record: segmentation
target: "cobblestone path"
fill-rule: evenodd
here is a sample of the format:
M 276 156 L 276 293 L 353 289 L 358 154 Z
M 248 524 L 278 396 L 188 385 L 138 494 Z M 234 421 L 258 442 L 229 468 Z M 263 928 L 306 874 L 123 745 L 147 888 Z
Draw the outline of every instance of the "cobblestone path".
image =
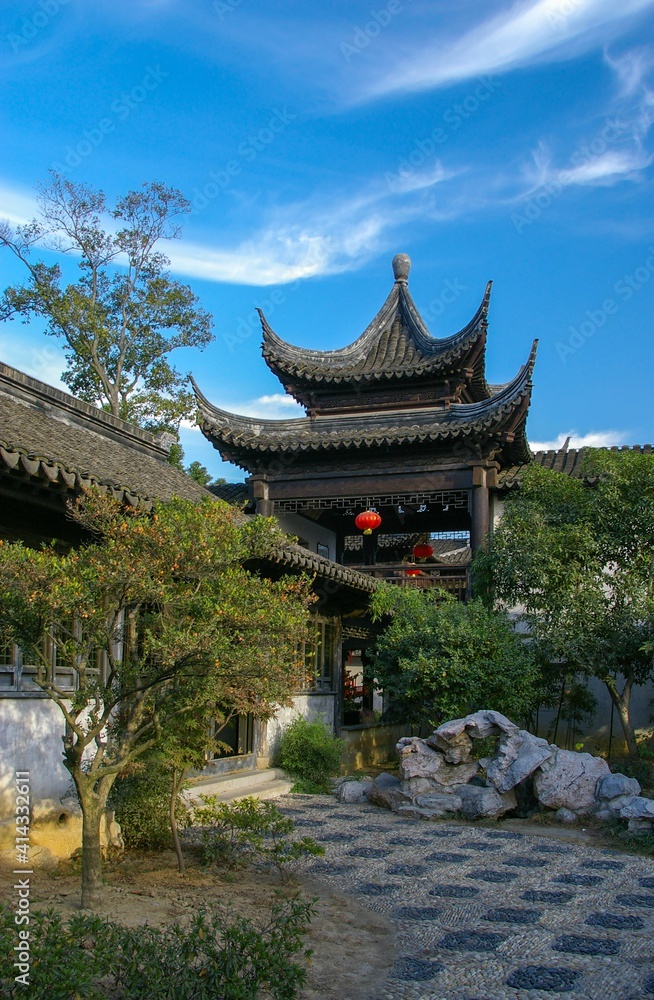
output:
M 342 894 L 353 894 L 358 901 L 395 922 L 399 956 L 382 992 L 369 1000 L 544 1000 L 570 996 L 571 1000 L 650 1000 L 654 995 L 654 863 L 650 859 L 580 846 L 485 826 L 406 820 L 372 805 L 342 805 L 330 796 L 292 796 L 275 801 L 295 821 L 297 832 L 315 837 L 325 848 L 325 857 L 308 865 L 308 871 Z

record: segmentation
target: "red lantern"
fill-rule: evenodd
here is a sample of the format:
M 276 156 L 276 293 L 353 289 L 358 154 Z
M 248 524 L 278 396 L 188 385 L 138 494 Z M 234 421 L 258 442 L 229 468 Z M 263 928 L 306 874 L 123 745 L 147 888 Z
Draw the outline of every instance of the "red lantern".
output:
M 355 519 L 355 523 L 358 528 L 363 530 L 363 534 L 367 535 L 371 534 L 374 529 L 378 528 L 382 521 L 380 515 L 376 512 L 372 510 L 368 510 L 357 515 Z
M 413 552 L 414 557 L 418 559 L 426 559 L 432 556 L 434 551 L 433 547 L 425 542 L 414 545 Z
M 420 576 L 422 571 L 421 570 L 416 568 L 417 569 L 407 569 L 404 574 L 408 577 L 415 577 Z

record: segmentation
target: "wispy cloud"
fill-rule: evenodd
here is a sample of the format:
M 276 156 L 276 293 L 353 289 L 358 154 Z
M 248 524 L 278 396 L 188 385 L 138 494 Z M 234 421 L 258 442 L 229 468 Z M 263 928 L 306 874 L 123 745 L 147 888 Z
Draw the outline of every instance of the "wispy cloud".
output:
M 613 430 L 591 432 L 580 436 L 575 430 L 559 434 L 554 440 L 546 441 L 529 441 L 531 451 L 561 450 L 567 443 L 567 447 L 577 449 L 585 447 L 603 448 L 624 445 L 630 437 L 629 432 Z
M 0 357 L 4 363 L 65 392 L 71 391 L 61 380 L 60 376 L 66 368 L 66 361 L 63 351 L 52 342 L 44 344 L 42 339 L 38 334 L 35 338 L 27 337 L 21 327 L 9 324 L 0 334 Z
M 571 58 L 606 40 L 606 35 L 612 28 L 617 34 L 627 20 L 654 6 L 653 0 L 624 0 L 619 4 L 612 0 L 533 0 L 518 3 L 485 21 L 458 38 L 439 38 L 403 54 L 391 69 L 363 90 L 360 97 L 368 99 L 395 92 L 409 92 L 429 89 L 476 77 L 482 74 L 503 72 L 538 61 Z
M 427 217 L 430 205 L 428 201 L 435 187 L 457 174 L 436 164 L 433 170 L 412 174 L 401 191 L 391 191 L 381 177 L 367 182 L 357 191 L 331 198 L 320 193 L 307 199 L 270 210 L 259 227 L 238 242 L 229 237 L 219 236 L 208 243 L 186 238 L 168 244 L 163 248 L 171 262 L 171 269 L 177 274 L 210 281 L 257 286 L 283 284 L 320 275 L 336 274 L 362 266 L 390 244 L 391 234 L 406 222 Z M 0 216 L 15 224 L 25 223 L 36 214 L 36 199 L 20 189 L 0 183 Z
M 213 403 L 223 409 L 233 413 L 260 419 L 282 420 L 306 416 L 306 411 L 289 395 L 282 393 L 273 393 L 250 399 L 228 402 L 216 399 Z M 200 429 L 195 423 L 188 420 L 183 420 L 181 426 L 188 431 L 196 431 L 201 434 Z

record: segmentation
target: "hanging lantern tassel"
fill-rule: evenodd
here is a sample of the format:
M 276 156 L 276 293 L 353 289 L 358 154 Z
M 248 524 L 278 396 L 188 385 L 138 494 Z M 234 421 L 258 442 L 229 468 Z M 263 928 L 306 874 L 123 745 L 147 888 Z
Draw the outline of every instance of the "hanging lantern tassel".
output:
M 355 524 L 361 531 L 362 529 L 364 535 L 368 535 L 372 534 L 372 531 L 380 526 L 382 520 L 379 514 L 375 511 L 371 510 L 366 511 L 358 514 L 355 519 Z

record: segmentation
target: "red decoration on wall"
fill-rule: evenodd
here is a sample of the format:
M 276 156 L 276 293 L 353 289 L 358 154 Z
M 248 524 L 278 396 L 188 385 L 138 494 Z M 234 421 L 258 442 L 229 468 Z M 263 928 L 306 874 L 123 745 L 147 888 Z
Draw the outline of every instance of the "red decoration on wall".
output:
M 431 557 L 433 554 L 434 550 L 432 546 L 426 543 L 417 543 L 413 549 L 413 554 L 416 559 L 425 559 Z
M 382 521 L 381 516 L 376 512 L 372 510 L 368 510 L 358 514 L 355 519 L 355 525 L 367 535 L 371 534 L 373 530 L 379 527 Z

